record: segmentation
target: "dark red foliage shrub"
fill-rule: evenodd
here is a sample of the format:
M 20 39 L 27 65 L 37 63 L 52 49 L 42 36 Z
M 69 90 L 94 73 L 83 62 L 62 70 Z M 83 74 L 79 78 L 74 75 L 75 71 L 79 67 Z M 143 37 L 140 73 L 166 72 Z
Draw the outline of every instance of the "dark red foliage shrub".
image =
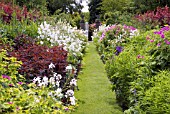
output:
M 55 72 L 62 75 L 62 76 L 66 76 L 66 68 L 68 64 L 67 59 L 67 51 L 65 51 L 62 47 L 56 46 L 50 48 L 46 46 L 43 46 L 35 44 L 34 41 L 32 41 L 30 37 L 28 37 L 24 36 L 23 39 L 20 35 L 19 37 L 17 37 L 15 41 L 16 45 L 16 46 L 12 52 L 9 52 L 9 55 L 12 56 L 16 57 L 19 60 L 23 62 L 21 68 L 19 69 L 19 73 L 23 75 L 28 79 L 32 79 L 35 77 L 41 77 L 45 76 L 50 77 L 52 76 L 53 72 Z M 55 66 L 56 67 L 52 69 L 54 70 L 49 69 L 49 66 L 52 62 Z M 30 40 L 27 42 L 25 42 L 28 39 Z M 21 41 L 22 43 L 17 43 Z M 65 81 L 65 77 L 63 77 L 64 79 Z M 24 45 L 24 41 L 25 43 Z M 24 46 L 21 46 L 22 45 Z
M 154 11 L 147 11 L 146 13 L 138 15 L 137 17 L 136 15 L 136 19 L 144 23 L 148 23 L 162 26 L 166 24 L 170 24 L 170 11 L 169 7 L 166 6 L 162 8 L 160 7 L 156 7 L 158 8 Z
M 2 14 L 0 15 L 3 21 L 7 23 L 11 23 L 10 22 L 13 17 L 13 13 L 16 13 L 16 19 L 20 21 L 24 19 L 34 20 L 34 21 L 38 19 L 40 16 L 39 12 L 33 11 L 35 12 L 28 12 L 27 8 L 25 6 L 22 8 L 21 8 L 18 6 L 14 6 L 10 3 L 7 4 L 0 2 L 0 11 Z
M 35 44 L 36 40 L 26 35 L 21 35 L 17 37 L 14 39 L 14 45 L 13 46 L 14 50 L 17 50 L 21 48 L 21 47 L 26 49 L 28 47 L 34 46 L 32 45 Z

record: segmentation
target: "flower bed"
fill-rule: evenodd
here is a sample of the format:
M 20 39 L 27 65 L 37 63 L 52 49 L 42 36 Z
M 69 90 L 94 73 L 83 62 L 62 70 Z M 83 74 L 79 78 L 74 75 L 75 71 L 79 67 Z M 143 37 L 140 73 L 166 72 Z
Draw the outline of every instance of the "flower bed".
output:
M 74 96 L 74 90 L 76 86 L 77 77 L 81 67 L 81 62 L 85 49 L 87 43 L 87 39 L 81 30 L 78 30 L 72 27 L 68 24 L 60 21 L 54 27 L 52 24 L 50 25 L 45 22 L 38 27 L 36 22 L 29 21 L 29 25 L 26 21 L 21 22 L 16 19 L 14 24 L 13 21 L 9 22 L 15 25 L 15 26 L 1 22 L 0 24 L 3 25 L 0 31 L 2 37 L 0 41 L 0 49 L 2 57 L 0 60 L 1 64 L 0 65 L 0 77 L 1 75 L 0 81 L 2 82 L 0 85 L 2 91 L 0 92 L 2 97 L 0 101 L 1 106 L 0 113 L 58 113 L 69 112 L 77 106 L 76 102 L 76 98 Z M 4 48 L 8 51 L 3 51 Z
M 167 100 L 164 100 L 169 93 L 166 88 L 167 88 L 169 84 L 169 80 L 165 80 L 169 78 L 170 70 L 170 54 L 167 52 L 170 52 L 170 41 L 169 37 L 170 33 L 170 26 L 165 26 L 159 30 L 155 30 L 149 31 L 143 34 L 141 34 L 132 38 L 127 38 L 131 35 L 127 34 L 125 35 L 123 34 L 125 31 L 123 27 L 122 28 L 118 27 L 117 29 L 115 25 L 109 29 L 107 28 L 105 32 L 100 33 L 95 36 L 100 40 L 96 44 L 100 55 L 101 53 L 105 57 L 109 57 L 108 59 L 104 59 L 104 62 L 106 62 L 106 70 L 109 78 L 113 85 L 113 89 L 116 93 L 116 97 L 117 101 L 124 111 L 124 113 L 169 113 L 170 108 L 168 104 Z M 157 105 L 160 108 L 156 108 Z M 101 35 L 103 37 L 98 37 Z M 109 30 L 112 29 L 114 30 Z M 128 33 L 130 32 L 125 32 Z
M 100 32 L 101 35 L 98 42 L 97 43 L 97 47 L 98 51 L 101 56 L 102 59 L 105 63 L 105 61 L 110 59 L 117 55 L 119 55 L 120 51 L 121 53 L 123 49 L 123 45 L 129 41 L 134 36 L 138 35 L 138 30 L 135 28 L 131 26 L 121 25 L 112 25 L 107 27 L 103 30 L 103 27 L 101 27 L 103 31 L 102 32 L 103 33 Z M 95 37 L 97 36 L 92 36 Z

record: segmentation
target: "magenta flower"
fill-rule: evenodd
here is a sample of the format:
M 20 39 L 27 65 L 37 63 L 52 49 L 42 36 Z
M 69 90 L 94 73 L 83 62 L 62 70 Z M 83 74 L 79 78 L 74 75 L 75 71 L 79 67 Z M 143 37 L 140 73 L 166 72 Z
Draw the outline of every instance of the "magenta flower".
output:
M 65 108 L 65 111 L 68 111 L 69 109 L 70 108 Z
M 4 75 L 3 73 L 2 78 L 7 78 L 5 79 L 11 80 L 11 79 L 8 75 Z
M 164 34 L 160 34 L 161 38 L 165 38 L 165 35 Z
M 18 82 L 18 84 L 22 85 L 23 83 L 22 82 Z
M 154 40 L 150 40 L 151 43 L 155 41 Z
M 16 110 L 20 110 L 20 108 L 18 107 L 16 107 Z
M 13 102 L 8 102 L 8 104 L 13 104 Z
M 139 55 L 137 55 L 138 60 L 141 56 Z
M 148 37 L 147 35 L 146 40 L 150 40 L 149 35 Z
M 165 39 L 165 43 L 168 45 L 170 45 L 170 41 L 166 40 Z
M 13 84 L 9 84 L 10 87 L 13 87 Z
M 142 58 L 143 59 L 145 57 L 140 55 L 140 54 L 136 56 L 138 57 L 136 58 L 141 59 Z
M 161 43 L 158 43 L 157 46 L 160 47 L 161 45 Z

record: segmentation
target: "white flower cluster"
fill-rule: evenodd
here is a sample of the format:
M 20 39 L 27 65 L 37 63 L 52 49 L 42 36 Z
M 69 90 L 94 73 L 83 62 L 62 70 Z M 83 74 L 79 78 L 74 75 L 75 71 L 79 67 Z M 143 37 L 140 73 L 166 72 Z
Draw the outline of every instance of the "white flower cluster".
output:
M 53 76 L 49 78 L 45 76 L 41 79 L 40 77 L 34 77 L 33 82 L 34 83 L 39 85 L 37 86 L 41 86 L 39 87 L 44 86 L 48 86 L 49 84 L 53 85 L 53 87 L 57 86 L 58 88 L 60 85 L 60 79 L 62 78 L 61 74 L 56 74 L 58 73 L 53 72 Z M 51 68 L 55 68 L 55 66 L 52 62 L 49 66 L 49 70 Z
M 62 90 L 61 88 L 56 88 L 58 89 L 53 92 L 49 92 L 48 95 L 53 97 L 56 98 L 60 98 L 61 99 L 63 97 Z
M 70 98 L 71 105 L 75 105 L 76 104 L 75 100 L 76 100 L 74 96 L 74 91 L 72 90 L 67 90 L 65 97 L 68 98 Z
M 76 54 L 81 54 L 81 52 L 85 47 L 85 38 L 84 34 L 82 30 L 77 30 L 76 28 L 70 27 L 72 26 L 64 22 L 58 21 L 55 26 L 50 25 L 52 24 L 47 24 L 46 20 L 45 22 L 44 22 L 39 26 L 38 30 L 39 36 L 40 41 L 41 39 L 40 43 L 43 44 L 43 40 L 46 40 L 50 42 L 52 46 L 57 44 L 58 45 L 62 45 L 65 50 L 70 51 Z

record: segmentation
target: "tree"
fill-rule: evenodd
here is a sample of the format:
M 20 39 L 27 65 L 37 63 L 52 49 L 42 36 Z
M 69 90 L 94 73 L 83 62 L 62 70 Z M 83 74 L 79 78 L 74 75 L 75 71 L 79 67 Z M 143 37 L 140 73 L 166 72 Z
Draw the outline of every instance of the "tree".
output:
M 91 0 L 90 4 L 89 2 L 89 7 L 90 17 L 89 22 L 90 24 L 95 22 L 95 20 L 97 17 L 96 16 L 100 14 L 101 14 L 101 9 L 100 9 L 102 1 L 103 0 Z
M 81 12 L 81 10 L 83 7 L 81 4 L 81 2 L 79 2 L 76 0 L 47 0 L 48 2 L 48 9 L 50 12 L 50 14 L 54 14 L 55 11 L 59 9 L 62 11 L 60 12 L 63 12 L 73 14 L 73 12 Z
M 167 6 L 166 5 L 170 7 L 170 0 L 133 0 L 134 2 L 135 12 L 139 13 L 143 13 L 149 10 L 155 10 L 158 6 L 161 7 Z

